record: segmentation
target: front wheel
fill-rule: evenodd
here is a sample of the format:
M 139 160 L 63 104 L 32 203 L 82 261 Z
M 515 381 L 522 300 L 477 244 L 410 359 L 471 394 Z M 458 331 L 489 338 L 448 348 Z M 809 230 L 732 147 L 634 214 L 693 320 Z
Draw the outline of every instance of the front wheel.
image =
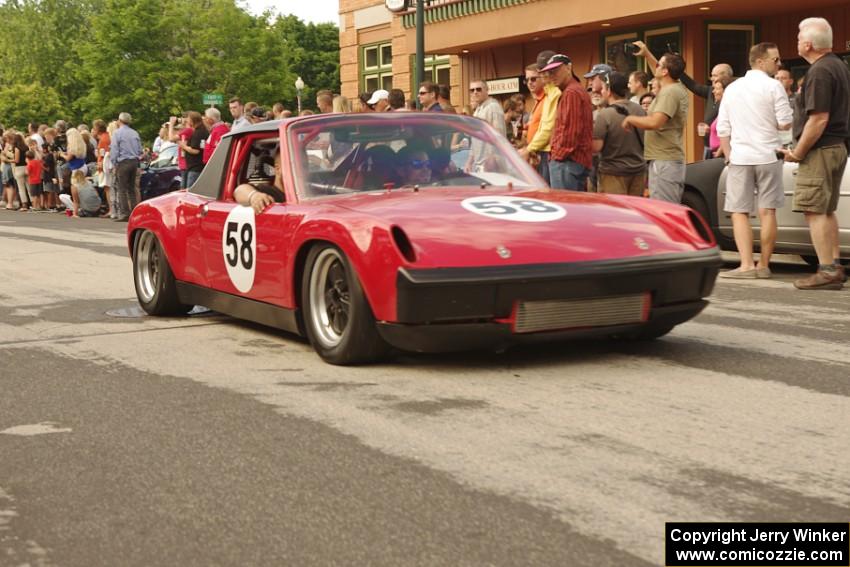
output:
M 314 247 L 307 256 L 302 282 L 302 300 L 306 332 L 310 342 L 320 357 L 331 364 L 346 365 L 370 362 L 383 358 L 388 353 L 388 346 L 378 334 L 374 317 L 356 274 L 344 254 L 335 246 L 327 244 Z
M 135 287 L 139 304 L 148 314 L 161 316 L 178 315 L 186 315 L 194 306 L 182 304 L 179 300 L 176 287 L 176 281 L 158 239 L 152 232 L 144 230 L 135 241 L 133 257 L 133 267 Z

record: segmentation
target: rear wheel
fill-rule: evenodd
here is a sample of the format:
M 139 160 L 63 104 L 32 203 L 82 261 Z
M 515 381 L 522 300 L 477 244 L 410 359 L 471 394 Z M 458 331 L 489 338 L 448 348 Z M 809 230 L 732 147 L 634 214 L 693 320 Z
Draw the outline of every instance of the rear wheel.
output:
M 158 239 L 152 232 L 145 230 L 136 239 L 134 247 L 133 262 L 134 282 L 138 300 L 141 306 L 148 314 L 161 316 L 176 315 L 186 315 L 194 306 L 182 304 L 179 300 L 176 287 L 176 281 Z
M 316 246 L 308 253 L 302 283 L 302 301 L 306 334 L 312 345 L 321 358 L 332 364 L 345 365 L 372 362 L 384 357 L 389 349 L 377 331 L 375 320 L 356 274 L 344 254 L 335 246 L 325 244 Z

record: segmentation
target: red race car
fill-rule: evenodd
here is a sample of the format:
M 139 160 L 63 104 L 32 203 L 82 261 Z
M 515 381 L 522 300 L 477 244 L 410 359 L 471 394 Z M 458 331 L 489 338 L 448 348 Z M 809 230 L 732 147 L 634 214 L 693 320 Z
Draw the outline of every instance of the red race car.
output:
M 698 314 L 706 305 L 722 261 L 706 223 L 689 208 L 646 199 L 551 190 L 495 129 L 478 119 L 442 113 L 396 113 L 311 116 L 258 124 L 225 137 L 193 187 L 138 204 L 127 227 L 138 301 L 152 315 L 183 315 L 195 305 L 306 336 L 323 360 L 337 365 L 378 360 L 392 349 L 432 352 L 510 345 L 515 342 L 605 336 L 654 339 Z

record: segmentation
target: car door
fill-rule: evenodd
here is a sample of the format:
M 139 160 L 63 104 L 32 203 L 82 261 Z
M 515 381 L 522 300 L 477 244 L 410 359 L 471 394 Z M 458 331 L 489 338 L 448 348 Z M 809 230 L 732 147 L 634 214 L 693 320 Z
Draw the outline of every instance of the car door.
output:
M 234 189 L 241 183 L 259 183 L 256 179 L 250 178 L 249 171 L 256 159 L 254 151 L 259 147 L 268 146 L 271 140 L 277 145 L 277 132 L 246 135 L 232 141 L 233 148 L 224 179 L 224 185 L 218 199 L 208 202 L 202 210 L 200 231 L 206 263 L 209 286 L 215 290 L 277 305 L 283 305 L 283 272 L 288 253 L 289 238 L 285 230 L 288 204 L 275 202 L 259 214 L 255 214 L 252 208 L 237 204 L 232 197 Z
M 785 198 L 785 205 L 777 211 L 777 244 L 786 244 L 811 246 L 811 241 L 808 226 L 802 213 L 793 212 L 793 197 L 799 165 L 798 163 L 784 162 L 783 167 L 783 186 Z

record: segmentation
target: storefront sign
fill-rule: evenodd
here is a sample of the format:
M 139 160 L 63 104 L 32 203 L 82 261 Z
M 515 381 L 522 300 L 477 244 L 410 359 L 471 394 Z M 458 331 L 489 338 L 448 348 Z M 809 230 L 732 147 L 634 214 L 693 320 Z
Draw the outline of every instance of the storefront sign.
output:
M 520 86 L 518 77 L 513 77 L 509 78 L 505 78 L 490 80 L 486 81 L 489 93 L 490 95 L 514 93 L 519 92 Z

